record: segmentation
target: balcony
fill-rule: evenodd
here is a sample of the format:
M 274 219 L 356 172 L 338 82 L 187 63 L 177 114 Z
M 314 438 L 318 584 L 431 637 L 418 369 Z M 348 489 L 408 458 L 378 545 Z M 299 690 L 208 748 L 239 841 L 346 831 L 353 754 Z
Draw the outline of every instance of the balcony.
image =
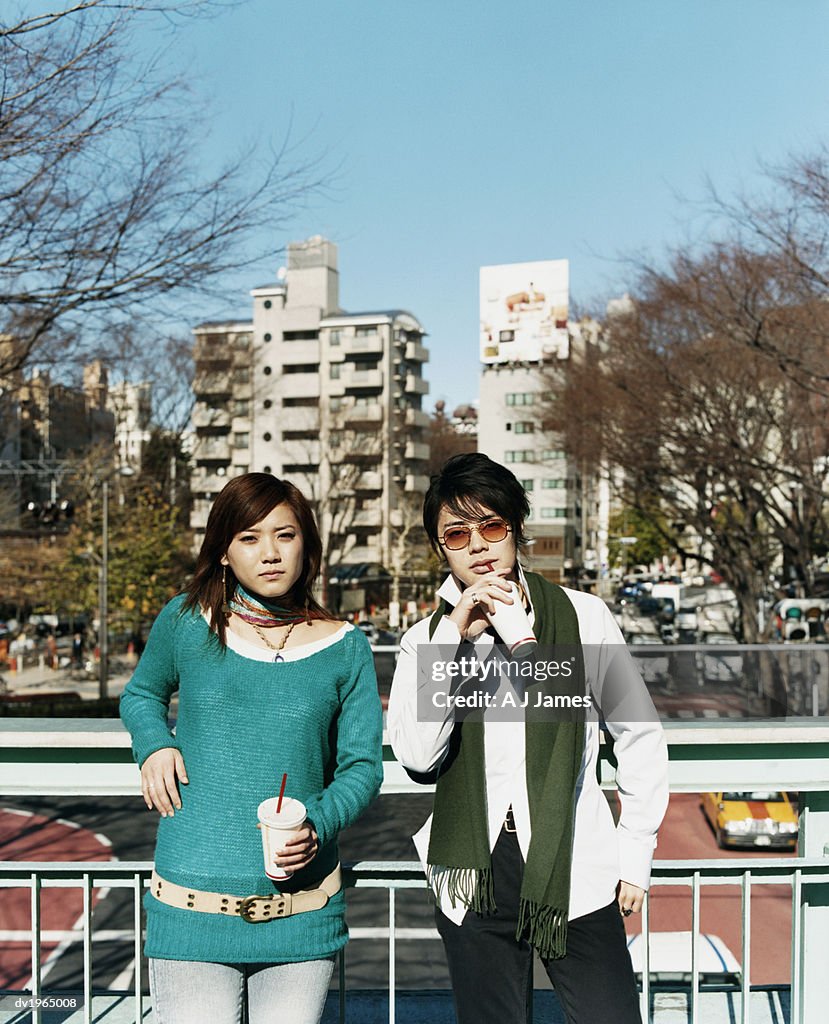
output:
M 429 382 L 421 377 L 412 374 L 408 374 L 405 381 L 405 392 L 411 394 L 426 395 L 429 391 Z
M 345 337 L 341 340 L 341 348 L 346 356 L 370 354 L 375 354 L 379 355 L 383 353 L 384 347 L 383 338 L 378 332 L 372 333 L 374 334 Z
M 354 388 L 374 388 L 381 389 L 383 385 L 383 372 L 379 369 L 357 369 L 349 365 L 344 364 L 339 381 L 342 386 L 347 389 Z
M 221 491 L 231 477 L 227 475 L 221 475 L 214 473 L 211 473 L 202 475 L 194 474 L 191 484 L 192 488 L 194 494 L 204 494 L 216 495 Z M 204 503 L 209 507 L 210 501 Z
M 365 507 L 355 511 L 349 525 L 353 527 L 371 527 L 379 530 L 382 520 L 382 510 L 379 503 L 374 503 L 369 507 Z
M 408 474 L 405 478 L 404 490 L 408 492 L 419 493 L 425 493 L 429 486 L 429 479 L 426 475 Z
M 713 789 L 785 788 L 801 792 L 801 844 L 798 856 L 690 861 L 656 860 L 652 888 L 642 915 L 642 1017 L 653 1024 L 750 1022 L 756 1024 L 821 1024 L 829 997 L 829 975 L 824 966 L 829 935 L 829 723 L 816 721 L 667 723 L 671 791 L 678 794 Z M 149 1019 L 145 964 L 140 951 L 141 903 L 152 866 L 147 862 L 95 862 L 53 863 L 9 861 L 0 863 L 0 889 L 26 889 L 31 923 L 4 940 L 27 944 L 35 970 L 26 987 L 12 991 L 40 997 L 49 993 L 45 945 L 77 951 L 77 982 L 73 991 L 84 1004 L 71 1021 L 100 1019 L 135 1022 Z M 340 959 L 339 990 L 331 993 L 325 1021 L 349 1019 L 372 1024 L 377 1021 L 451 1019 L 449 992 L 416 984 L 417 991 L 402 991 L 414 972 L 441 972 L 440 952 L 431 967 L 421 953 L 437 936 L 427 917 L 420 867 L 412 863 L 370 861 L 370 848 L 363 861 L 348 866 L 345 883 L 350 889 L 351 944 L 347 961 Z M 131 759 L 128 736 L 116 720 L 6 719 L 0 721 L 0 789 L 9 796 L 125 797 L 138 794 L 138 772 Z M 691 907 L 691 937 L 687 982 L 678 982 L 668 990 L 655 984 L 650 975 L 653 907 L 666 887 L 687 893 Z M 752 911 L 767 886 L 775 886 L 790 908 L 791 984 L 752 986 Z M 701 910 L 705 896 L 718 901 L 727 890 L 738 892 L 739 982 L 714 988 L 703 984 Z M 83 912 L 66 931 L 44 931 L 40 923 L 43 904 L 53 889 L 75 889 Z M 357 953 L 367 943 L 376 951 L 366 961 L 385 990 L 379 994 L 347 987 Z M 402 794 L 429 792 L 430 787 L 416 786 L 387 751 L 383 795 L 394 800 Z M 101 922 L 92 893 L 104 887 L 116 894 L 120 926 Z M 108 989 L 93 987 L 93 980 L 115 960 L 119 966 L 121 983 Z M 551 992 L 536 989 L 533 1000 L 548 1022 L 557 1021 Z M 606 751 L 600 764 L 603 787 L 614 788 L 613 768 Z M 753 930 L 768 941 L 766 923 L 760 919 Z M 407 909 L 406 895 L 419 890 Z M 421 907 L 413 918 L 410 906 Z
M 412 441 L 406 443 L 404 455 L 407 460 L 411 460 L 424 461 L 429 459 L 430 453 L 430 449 L 428 444 Z
M 360 491 L 382 491 L 382 477 L 380 473 L 376 471 L 368 471 L 361 474 L 355 482 L 355 490 Z
M 405 358 L 410 361 L 423 362 L 427 362 L 430 356 L 429 349 L 417 342 L 410 341 L 406 343 L 405 354 Z
M 405 425 L 412 427 L 425 428 L 429 427 L 431 421 L 429 414 L 418 409 L 407 408 L 405 414 Z
M 216 437 L 196 437 L 193 444 L 192 456 L 195 461 L 204 460 L 229 461 L 231 454 L 231 448 L 228 435 Z
M 195 429 L 214 428 L 227 428 L 230 424 L 230 414 L 227 407 L 216 408 L 198 404 L 193 410 L 192 417 L 192 424 Z
M 345 421 L 348 425 L 361 424 L 380 424 L 383 420 L 383 407 L 378 403 L 373 403 L 349 407 L 346 411 L 345 416 Z
M 209 395 L 216 397 L 221 396 L 229 396 L 233 390 L 233 383 L 230 372 L 205 372 L 196 374 L 193 384 L 193 391 L 196 396 Z

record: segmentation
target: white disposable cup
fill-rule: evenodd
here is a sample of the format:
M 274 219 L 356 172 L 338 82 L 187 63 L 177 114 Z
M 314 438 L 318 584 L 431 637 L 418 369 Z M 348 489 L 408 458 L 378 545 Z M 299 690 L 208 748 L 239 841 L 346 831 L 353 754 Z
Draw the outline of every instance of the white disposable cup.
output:
M 530 654 L 538 644 L 523 604 L 515 581 L 506 581 L 510 587 L 510 595 L 513 601 L 511 605 L 494 598 L 495 611 L 490 613 L 484 605 L 484 614 L 507 648 L 511 658 L 520 659 Z
M 270 878 L 277 881 L 283 881 L 291 877 L 293 873 L 275 864 L 274 859 L 278 851 L 282 850 L 287 840 L 296 833 L 306 820 L 306 807 L 301 801 L 287 797 L 283 798 L 280 810 L 277 814 L 278 797 L 265 799 L 258 807 L 258 816 L 262 839 L 265 874 Z

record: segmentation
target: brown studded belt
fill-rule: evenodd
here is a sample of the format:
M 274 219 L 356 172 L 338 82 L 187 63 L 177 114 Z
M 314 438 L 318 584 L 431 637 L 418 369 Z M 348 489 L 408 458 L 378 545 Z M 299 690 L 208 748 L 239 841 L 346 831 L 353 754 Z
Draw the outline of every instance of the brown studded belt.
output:
M 276 893 L 265 895 L 238 896 L 230 894 L 203 891 L 182 886 L 165 880 L 154 870 L 151 877 L 150 892 L 159 901 L 174 907 L 198 912 L 241 916 L 244 921 L 253 924 L 265 922 L 323 908 L 327 903 L 342 887 L 341 867 L 338 863 L 333 871 L 314 889 L 303 890 L 293 893 Z

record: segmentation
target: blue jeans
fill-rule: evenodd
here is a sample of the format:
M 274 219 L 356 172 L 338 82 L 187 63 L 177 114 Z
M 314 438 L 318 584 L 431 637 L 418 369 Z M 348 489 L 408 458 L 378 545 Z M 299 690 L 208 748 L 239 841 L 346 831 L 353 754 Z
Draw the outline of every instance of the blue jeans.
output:
M 334 966 L 334 957 L 321 959 L 294 963 L 262 964 L 241 964 L 149 959 L 149 975 L 155 1024 L 241 1024 L 244 998 L 247 991 L 249 1024 L 319 1024 Z

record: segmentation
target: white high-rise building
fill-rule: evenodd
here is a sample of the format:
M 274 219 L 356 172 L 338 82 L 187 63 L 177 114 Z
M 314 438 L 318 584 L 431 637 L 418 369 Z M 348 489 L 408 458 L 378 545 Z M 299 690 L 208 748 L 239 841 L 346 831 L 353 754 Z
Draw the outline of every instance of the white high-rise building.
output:
M 582 560 L 583 522 L 586 512 L 582 500 L 582 482 L 578 467 L 568 456 L 559 440 L 542 429 L 542 398 L 556 378 L 556 368 L 569 358 L 575 332 L 569 321 L 569 265 L 567 259 L 482 267 L 480 272 L 481 372 L 478 430 L 478 450 L 510 468 L 526 489 L 532 508 L 527 531 L 532 540 L 530 555 L 533 568 L 555 582 L 572 581 Z
M 326 544 L 327 561 L 330 567 L 389 566 L 396 523 L 402 518 L 403 506 L 426 489 L 428 415 L 421 406 L 429 387 L 421 372 L 430 355 L 422 343 L 424 329 L 414 315 L 399 309 L 347 313 L 340 309 L 336 245 L 319 236 L 289 245 L 287 265 L 274 283 L 252 289 L 253 316 L 250 322 L 205 323 L 196 328 L 196 363 L 193 460 L 194 528 L 204 527 L 210 503 L 229 477 L 248 470 L 269 472 L 293 481 L 314 503 Z
M 119 466 L 128 466 L 135 470 L 140 470 L 143 458 L 144 450 L 151 436 L 152 396 L 152 383 L 144 382 L 136 384 L 125 381 L 109 386 L 106 401 L 106 409 L 113 414 L 115 421 L 115 446 L 118 453 Z

